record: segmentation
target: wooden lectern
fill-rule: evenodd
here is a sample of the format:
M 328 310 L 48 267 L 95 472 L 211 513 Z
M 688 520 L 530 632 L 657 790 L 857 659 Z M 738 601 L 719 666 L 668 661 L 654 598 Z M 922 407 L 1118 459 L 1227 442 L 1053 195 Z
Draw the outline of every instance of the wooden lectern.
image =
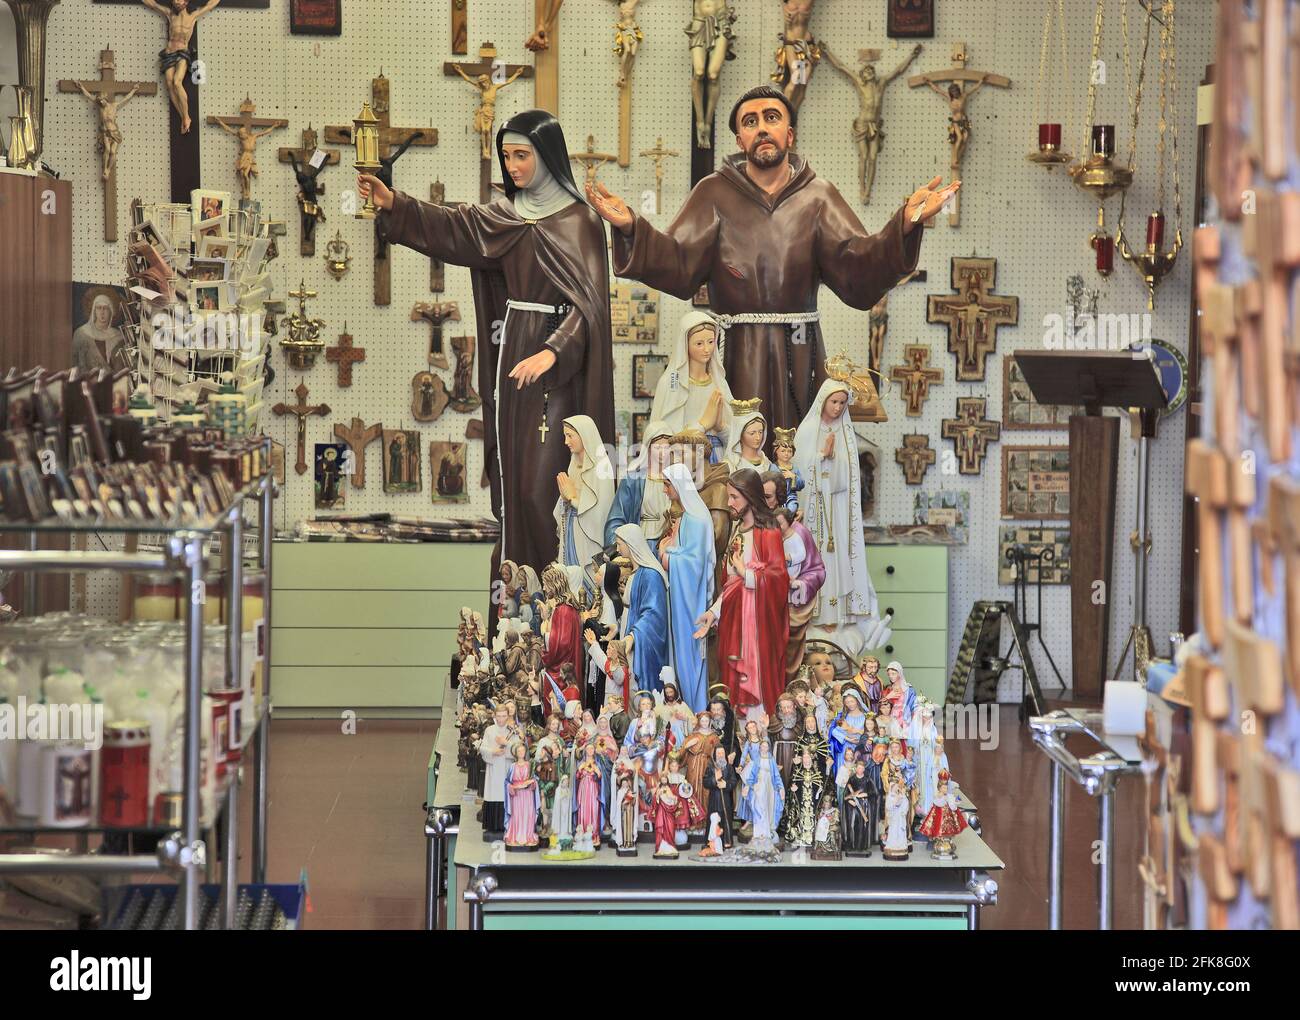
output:
M 1119 416 L 1102 416 L 1102 407 L 1142 411 L 1144 428 L 1154 429 L 1155 413 L 1168 404 L 1156 368 L 1143 351 L 1020 351 L 1013 354 L 1035 399 L 1042 404 L 1082 405 L 1086 413 L 1070 417 L 1071 629 L 1073 688 L 1076 697 L 1101 700 L 1106 673 L 1109 609 L 1112 600 L 1111 571 L 1114 538 Z

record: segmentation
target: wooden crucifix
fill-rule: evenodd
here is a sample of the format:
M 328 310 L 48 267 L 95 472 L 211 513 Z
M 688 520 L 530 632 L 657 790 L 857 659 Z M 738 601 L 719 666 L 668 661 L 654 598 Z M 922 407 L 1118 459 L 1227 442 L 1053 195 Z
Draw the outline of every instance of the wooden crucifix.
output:
M 893 367 L 890 378 L 902 385 L 906 403 L 906 416 L 917 417 L 922 416 L 922 408 L 929 395 L 931 385 L 941 384 L 943 377 L 943 370 L 929 365 L 930 349 L 928 345 L 913 344 L 904 347 L 904 363 Z
M 306 473 L 307 465 L 305 453 L 306 443 L 306 418 L 311 415 L 324 416 L 332 412 L 327 404 L 307 405 L 308 388 L 305 383 L 300 383 L 294 391 L 298 399 L 296 405 L 290 405 L 280 402 L 273 406 L 272 411 L 276 416 L 293 415 L 297 418 L 297 460 L 294 470 L 300 475 Z
M 637 21 L 636 9 L 641 0 L 613 0 L 618 6 L 618 20 L 615 27 L 615 40 L 613 51 L 619 62 L 619 71 L 616 82 L 619 93 L 619 165 L 625 168 L 630 165 L 631 152 L 632 78 L 639 47 L 644 35 Z M 657 144 L 662 149 L 662 138 Z
M 256 141 L 276 130 L 287 128 L 289 122 L 284 119 L 255 117 L 256 106 L 246 94 L 245 100 L 241 103 L 239 117 L 225 117 L 210 115 L 206 118 L 206 124 L 218 126 L 238 140 L 239 148 L 236 163 L 236 173 L 239 179 L 241 198 L 245 200 L 251 199 L 252 179 L 258 175 L 255 157 Z
M 600 153 L 595 151 L 594 135 L 588 134 L 587 139 L 587 147 L 585 151 L 572 152 L 568 155 L 571 161 L 582 163 L 585 168 L 586 184 L 595 184 L 598 169 L 604 164 L 617 161 L 617 156 L 609 153 Z
M 410 314 L 410 320 L 414 322 L 423 321 L 429 322 L 432 328 L 431 341 L 427 361 L 430 366 L 443 369 L 450 368 L 443 341 L 443 326 L 446 321 L 460 322 L 461 317 L 458 302 L 451 302 L 421 302 L 414 305 Z
M 953 179 L 961 178 L 961 166 L 971 133 L 971 127 L 966 108 L 968 99 L 986 84 L 1004 88 L 1012 86 L 1009 78 L 989 72 L 971 70 L 966 67 L 967 51 L 965 42 L 959 42 L 954 45 L 951 58 L 955 66 L 947 70 L 916 75 L 908 79 L 909 87 L 927 86 L 943 98 L 949 106 L 948 140 L 950 147 L 950 169 Z M 950 198 L 949 226 L 956 227 L 960 221 L 960 191 Z
M 957 397 L 956 417 L 942 420 L 942 437 L 953 441 L 960 474 L 979 475 L 988 450 L 988 444 L 1000 440 L 1001 422 L 986 419 L 986 398 L 982 397 Z
M 1016 324 L 1018 320 L 1018 297 L 991 294 L 996 277 L 996 259 L 973 257 L 953 257 L 951 264 L 951 285 L 958 295 L 928 295 L 927 322 L 948 326 L 948 348 L 957 358 L 956 380 L 961 381 L 982 381 L 985 377 L 987 355 L 996 349 L 996 331 L 999 326 Z
M 430 258 L 430 291 L 434 293 L 442 293 L 445 289 L 445 264 L 442 260 Z M 440 205 L 446 204 L 446 191 L 444 183 L 439 180 L 430 185 L 430 200 L 433 204 Z
M 536 69 L 534 102 L 536 107 L 559 117 L 559 35 L 560 13 L 564 0 L 534 0 L 535 7 L 536 29 L 524 44 L 534 55 Z
M 362 419 L 353 417 L 349 427 L 339 423 L 334 424 L 334 436 L 346 444 L 352 452 L 353 470 L 351 477 L 351 483 L 354 488 L 361 489 L 365 487 L 366 470 L 365 461 L 365 451 L 370 444 L 381 436 L 383 427 L 381 423 L 365 426 Z
M 870 310 L 868 319 L 869 331 L 868 366 L 871 371 L 883 375 L 885 368 L 883 360 L 889 318 L 888 311 L 889 292 L 887 291 Z M 918 269 L 913 271 L 901 280 L 897 286 L 914 281 L 926 282 L 928 277 L 927 271 Z
M 467 28 L 468 0 L 451 0 L 451 52 L 456 55 L 464 55 L 468 53 L 467 44 Z
M 291 165 L 297 182 L 301 222 L 300 255 L 311 256 L 315 254 L 314 236 L 316 223 L 327 220 L 319 198 L 325 192 L 325 183 L 319 179 L 326 167 L 338 164 L 340 160 L 340 151 L 336 149 L 319 149 L 316 130 L 309 124 L 308 128 L 302 131 L 300 148 L 282 147 L 277 150 L 278 162 Z
M 929 445 L 929 437 L 924 434 L 908 434 L 903 437 L 903 445 L 895 450 L 895 461 L 902 466 L 907 485 L 920 485 L 928 468 L 936 462 L 936 453 Z
M 681 154 L 675 150 L 668 150 L 663 147 L 663 139 L 661 135 L 657 139 L 655 148 L 640 151 L 641 157 L 653 159 L 655 166 L 656 187 L 655 192 L 656 199 L 655 208 L 656 215 L 662 211 L 662 186 L 664 178 L 664 160 L 668 158 L 677 157 Z
M 341 388 L 346 388 L 352 385 L 353 364 L 366 361 L 366 349 L 353 346 L 354 337 L 346 332 L 347 326 L 345 321 L 344 332 L 338 337 L 338 344 L 325 348 L 326 361 L 338 364 L 337 377 L 337 385 Z
M 391 124 L 390 81 L 382 72 L 372 80 L 372 93 L 371 108 L 378 121 L 378 152 L 381 168 L 375 175 L 388 187 L 393 187 L 392 167 L 410 146 L 430 147 L 438 145 L 438 131 L 431 126 L 423 128 L 408 128 L 396 127 Z M 374 305 L 385 306 L 391 304 L 391 254 L 388 244 L 380 238 L 377 221 L 375 227 L 374 284 Z M 353 144 L 353 125 L 325 126 L 325 141 L 336 144 Z
M 114 51 L 105 48 L 100 54 L 99 79 L 90 81 L 60 80 L 57 84 L 60 93 L 80 93 L 96 104 L 99 121 L 98 130 L 98 147 L 101 154 L 101 181 L 103 192 L 103 209 L 104 241 L 114 242 L 118 239 L 117 224 L 117 202 L 116 159 L 123 137 L 117 118 L 121 109 L 136 95 L 153 96 L 157 94 L 157 82 L 120 81 L 116 79 Z
M 493 163 L 495 158 L 493 143 L 496 98 L 499 92 L 520 77 L 528 78 L 533 76 L 533 68 L 526 65 L 510 65 L 499 59 L 493 42 L 484 42 L 480 47 L 478 61 L 444 62 L 444 77 L 461 77 L 479 93 L 479 105 L 474 114 L 473 126 L 480 139 L 480 184 L 479 201 L 484 204 L 491 200 Z

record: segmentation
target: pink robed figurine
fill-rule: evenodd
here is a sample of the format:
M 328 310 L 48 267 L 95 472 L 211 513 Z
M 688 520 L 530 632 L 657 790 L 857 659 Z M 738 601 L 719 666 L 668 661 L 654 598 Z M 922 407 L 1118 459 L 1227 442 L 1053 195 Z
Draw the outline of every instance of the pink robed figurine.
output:
M 512 748 L 513 762 L 507 773 L 505 788 L 505 802 L 506 822 L 505 843 L 509 850 L 533 850 L 539 846 L 536 826 L 540 804 L 539 786 L 527 758 L 527 749 L 523 743 L 517 743 Z
M 592 742 L 585 745 L 582 759 L 576 770 L 577 786 L 575 809 L 574 831 L 583 830 L 591 833 L 593 847 L 599 847 L 601 834 L 605 820 L 605 806 L 603 786 L 603 772 L 596 758 L 596 744 Z

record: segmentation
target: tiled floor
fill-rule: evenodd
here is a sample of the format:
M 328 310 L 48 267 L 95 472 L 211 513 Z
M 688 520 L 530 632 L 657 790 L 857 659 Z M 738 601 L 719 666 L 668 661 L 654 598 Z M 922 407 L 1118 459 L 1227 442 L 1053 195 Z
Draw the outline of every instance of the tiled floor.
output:
M 269 881 L 294 882 L 303 868 L 307 870 L 312 911 L 304 920 L 309 928 L 418 928 L 422 924 L 425 846 L 422 830 L 427 760 L 435 739 L 437 722 L 358 720 L 356 735 L 343 735 L 339 722 L 280 720 L 274 723 L 271 755 Z M 949 741 L 949 757 L 954 775 L 980 810 L 986 839 L 1005 864 L 997 906 L 981 912 L 985 928 L 1046 928 L 1047 759 L 1036 750 L 1012 707 L 1000 710 L 997 749 L 982 750 L 972 741 Z M 1064 922 L 1070 929 L 1096 926 L 1097 880 L 1093 859 L 1099 805 L 1067 781 L 1066 856 Z M 1116 927 L 1136 928 L 1141 922 L 1141 888 L 1134 866 L 1140 847 L 1141 779 L 1123 780 L 1117 802 Z M 240 812 L 246 861 L 249 793 Z M 240 876 L 247 881 L 246 862 Z

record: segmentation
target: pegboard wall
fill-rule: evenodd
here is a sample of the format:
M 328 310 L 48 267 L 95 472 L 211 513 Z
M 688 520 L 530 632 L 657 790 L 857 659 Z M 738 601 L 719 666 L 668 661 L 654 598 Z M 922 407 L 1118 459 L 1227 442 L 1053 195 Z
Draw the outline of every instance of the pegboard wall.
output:
M 394 250 L 391 307 L 372 304 L 371 225 L 341 211 L 341 194 L 353 186 L 350 148 L 324 175 L 327 222 L 317 226 L 317 256 L 301 258 L 294 178 L 274 150 L 300 144 L 303 128 L 352 123 L 380 69 L 391 79 L 393 124 L 438 128 L 438 147 L 410 149 L 395 167 L 395 186 L 423 199 L 439 178 L 450 202 L 477 198 L 478 137 L 470 129 L 477 96 L 461 79 L 443 77 L 443 61 L 476 59 L 479 44 L 490 39 L 508 63 L 532 63 L 522 43 L 533 29 L 533 0 L 469 0 L 469 56 L 452 57 L 448 0 L 346 0 L 341 37 L 291 36 L 286 3 L 276 0 L 268 11 L 218 9 L 200 22 L 200 54 L 207 68 L 200 113 L 234 116 L 247 93 L 261 116 L 288 118 L 290 125 L 259 142 L 254 197 L 289 228 L 271 272 L 280 299 L 302 280 L 321 295 L 308 305 L 332 345 L 345 326 L 367 353 L 348 390 L 336 387 L 336 368 L 322 359 L 306 374 L 291 370 L 277 351 L 268 407 L 305 380 L 312 403 L 327 402 L 333 414 L 308 420 L 307 444 L 333 441 L 332 425 L 353 418 L 419 430 L 425 452 L 420 494 L 384 494 L 377 443 L 370 448 L 365 490 L 345 486 L 347 511 L 433 516 L 488 514 L 487 489 L 479 489 L 481 442 L 468 442 L 469 503 L 434 504 L 427 451 L 430 440 L 463 441 L 469 415 L 448 411 L 436 423 L 416 424 L 410 414 L 412 375 L 424 368 L 430 327 L 408 319 L 415 301 L 458 300 L 464 321 L 446 334 L 474 333 L 469 271 L 448 265 L 444 294 L 430 293 L 427 261 L 409 250 Z M 892 458 L 905 432 L 925 432 L 942 458 L 941 418 L 953 416 L 958 396 L 987 394 L 989 418 L 1002 418 L 1002 353 L 1043 344 L 1046 316 L 1066 314 L 1066 278 L 1078 273 L 1100 293 L 1098 311 L 1125 314 L 1145 312 L 1145 286 L 1123 263 L 1107 281 L 1095 275 L 1087 242 L 1097 210 L 1058 170 L 1050 174 L 1023 159 L 1036 140 L 1036 94 L 1044 5 L 1040 0 L 939 0 L 936 33 L 906 74 L 948 69 L 953 43 L 966 42 L 970 67 L 1009 76 L 1011 89 L 985 88 L 968 103 L 973 135 L 965 156 L 961 226 L 928 229 L 919 261 L 930 280 L 901 287 L 890 296 L 885 369 L 900 362 L 905 343 L 927 343 L 945 375 L 917 418 L 907 418 L 897 387 L 882 395 L 891 421 L 870 428 L 883 454 L 876 523 L 911 522 L 913 494 Z M 94 110 L 83 97 L 56 93 L 57 79 L 96 77 L 100 48 L 115 49 L 119 79 L 157 80 L 163 25 L 149 10 L 65 0 L 49 20 L 45 159 L 74 183 L 74 277 L 113 283 L 122 278 L 123 246 L 103 243 Z M 857 202 L 857 160 L 850 129 L 858 106 L 851 84 L 824 60 L 812 79 L 800 116 L 798 146 L 817 172 L 837 185 L 869 229 L 879 229 L 908 193 L 948 167 L 945 103 L 927 88 L 908 89 L 904 75 L 889 87 L 884 104 L 885 136 L 870 206 Z M 668 160 L 657 226 L 665 227 L 688 194 L 691 105 L 685 28 L 690 0 L 644 0 L 637 12 L 644 35 L 633 84 L 632 165 L 601 167 L 602 183 L 635 203 L 654 183 L 654 163 L 635 154 L 662 141 L 683 156 Z M 593 134 L 598 151 L 616 151 L 618 132 L 613 0 L 567 0 L 560 19 L 560 115 L 571 151 Z M 925 322 L 926 294 L 949 292 L 949 259 L 974 254 L 998 258 L 995 292 L 1020 297 L 1019 326 L 1001 328 L 984 383 L 957 383 L 944 329 Z M 973 508 L 968 544 L 951 550 L 950 661 L 973 600 L 1012 595 L 997 577 L 1001 445 L 1068 442 L 1066 432 L 1004 431 L 977 477 L 928 472 L 921 490 L 969 489 Z M 1181 412 L 1165 424 L 1152 452 L 1150 624 L 1159 650 L 1177 621 L 1183 422 Z M 168 201 L 166 99 L 135 98 L 120 116 L 119 201 L 124 223 L 130 200 Z M 1190 237 L 1195 178 L 1196 86 L 1213 54 L 1213 3 L 1178 5 L 1178 104 L 1185 234 Z M 722 71 L 719 156 L 732 152 L 724 120 L 737 94 L 768 79 L 783 18 L 779 0 L 737 0 L 736 56 Z M 813 30 L 848 64 L 860 48 L 880 48 L 882 76 L 901 63 L 914 41 L 886 38 L 884 0 L 819 0 Z M 1071 152 L 1081 136 L 1094 3 L 1067 0 L 1070 79 L 1062 82 L 1055 35 L 1048 70 Z M 1127 543 L 1134 513 L 1137 450 L 1123 430 L 1110 624 L 1112 669 L 1131 620 L 1132 557 Z M 1102 51 L 1107 73 L 1097 95 L 1097 120 L 1117 125 L 1121 156 L 1129 139 L 1118 0 L 1108 0 Z M 1158 92 L 1153 39 L 1129 221 L 1135 235 L 1152 204 Z M 1159 290 L 1151 334 L 1186 348 L 1190 248 Z M 823 290 L 820 302 L 828 350 L 866 362 L 867 317 Z M 285 529 L 313 513 L 312 474 L 294 474 L 294 420 L 263 415 L 268 429 L 287 447 L 288 478 L 277 524 Z M 237 192 L 234 139 L 198 121 L 205 187 Z M 1069 682 L 1068 586 L 1044 588 L 1044 638 Z M 619 411 L 649 411 L 650 401 L 632 399 L 632 355 L 657 350 L 647 345 L 614 345 L 616 401 Z M 337 283 L 325 272 L 324 247 L 339 229 L 352 250 L 352 269 Z M 497 123 L 533 106 L 533 84 L 521 79 L 498 96 Z M 659 352 L 666 353 L 686 302 L 663 298 Z M 1009 673 L 1002 695 L 1014 701 L 1019 680 Z M 1141 9 L 1131 0 L 1131 29 L 1141 31 Z

